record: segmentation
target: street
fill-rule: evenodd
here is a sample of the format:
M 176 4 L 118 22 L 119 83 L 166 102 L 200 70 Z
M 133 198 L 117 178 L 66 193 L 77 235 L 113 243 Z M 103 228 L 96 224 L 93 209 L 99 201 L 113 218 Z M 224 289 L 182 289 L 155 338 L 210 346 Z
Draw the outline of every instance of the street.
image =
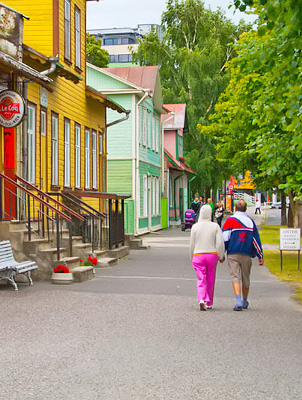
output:
M 64 287 L 38 281 L 32 288 L 20 285 L 20 292 L 14 292 L 10 286 L 0 285 L 1 309 L 1 399 L 83 399 L 87 400 L 98 399 L 110 400 L 151 399 L 300 399 L 302 388 L 300 375 L 302 368 L 301 307 L 290 298 L 292 293 L 288 285 L 279 281 L 256 263 L 253 268 L 249 310 L 233 313 L 234 300 L 226 262 L 218 265 L 214 309 L 203 313 L 199 311 L 196 296 L 196 281 L 188 255 L 189 233 L 176 228 L 146 236 L 144 242 L 152 246 L 150 250 L 132 251 L 128 257 L 112 268 L 98 269 L 94 280 Z

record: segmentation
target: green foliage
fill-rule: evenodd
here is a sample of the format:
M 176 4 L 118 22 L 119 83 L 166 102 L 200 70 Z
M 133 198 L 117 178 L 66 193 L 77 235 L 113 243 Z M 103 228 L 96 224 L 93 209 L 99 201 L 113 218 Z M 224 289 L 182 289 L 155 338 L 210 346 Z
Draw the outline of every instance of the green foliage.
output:
M 96 66 L 101 68 L 105 68 L 108 67 L 109 63 L 109 53 L 105 50 L 101 48 L 102 44 L 102 40 L 101 39 L 97 39 L 96 40 L 94 36 L 90 36 L 87 32 L 86 41 L 86 46 L 87 62 L 88 62 Z
M 226 70 L 226 64 L 236 55 L 233 45 L 238 39 L 240 34 L 250 28 L 242 22 L 237 26 L 227 19 L 221 10 L 214 12 L 205 8 L 202 0 L 168 0 L 167 9 L 162 16 L 163 41 L 159 39 L 153 31 L 141 41 L 137 53 L 133 53 L 134 62 L 144 65 L 159 65 L 164 101 L 166 103 L 186 103 L 189 125 L 189 133 L 185 135 L 184 150 L 186 160 L 192 169 L 197 172 L 197 176 L 192 185 L 193 192 L 203 193 L 209 189 L 217 187 L 223 177 L 227 175 L 227 171 L 217 158 L 215 144 L 211 138 L 201 135 L 197 128 L 197 124 L 206 124 L 210 115 L 219 96 L 229 83 L 229 74 Z

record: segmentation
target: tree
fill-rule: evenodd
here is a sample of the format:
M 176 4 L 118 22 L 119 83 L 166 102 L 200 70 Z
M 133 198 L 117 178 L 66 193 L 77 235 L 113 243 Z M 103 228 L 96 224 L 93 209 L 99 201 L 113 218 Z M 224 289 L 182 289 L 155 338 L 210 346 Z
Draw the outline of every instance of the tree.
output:
M 302 171 L 301 167 L 302 143 L 300 136 L 301 131 L 302 99 L 299 81 L 302 68 L 300 30 L 302 7 L 301 2 L 294 2 L 290 0 L 259 0 L 252 2 L 245 0 L 241 2 L 237 0 L 235 5 L 244 9 L 246 5 L 254 5 L 259 17 L 258 27 L 257 31 L 242 36 L 238 46 L 239 56 L 231 61 L 230 68 L 232 77 L 230 86 L 222 96 L 216 108 L 215 123 L 207 132 L 217 137 L 218 132 L 225 137 L 218 145 L 221 154 L 228 154 L 233 164 L 236 165 L 239 159 L 251 160 L 254 165 L 253 173 L 259 178 L 266 179 L 289 194 L 293 213 L 294 227 L 298 226 L 297 200 L 302 198 Z
M 96 40 L 94 36 L 90 36 L 87 32 L 86 41 L 86 47 L 87 61 L 92 64 L 96 66 L 101 68 L 105 68 L 108 67 L 109 63 L 109 53 L 105 50 L 101 48 L 102 44 L 102 40 L 101 39 L 97 39 Z
M 211 138 L 199 134 L 197 123 L 207 124 L 209 115 L 213 112 L 215 104 L 221 92 L 225 89 L 229 82 L 229 75 L 225 68 L 228 61 L 236 54 L 232 45 L 239 39 L 239 34 L 249 28 L 242 22 L 237 26 L 227 19 L 222 11 L 212 11 L 205 8 L 202 0 L 168 0 L 167 9 L 162 16 L 163 41 L 159 39 L 156 33 L 152 32 L 141 40 L 137 53 L 133 53 L 133 60 L 141 65 L 159 65 L 165 103 L 186 103 L 189 123 L 189 134 L 185 135 L 184 150 L 186 160 L 192 169 L 197 172 L 197 177 L 193 182 L 192 187 L 193 191 L 208 195 L 210 189 L 215 189 L 227 172 L 226 170 L 216 158 L 216 150 Z

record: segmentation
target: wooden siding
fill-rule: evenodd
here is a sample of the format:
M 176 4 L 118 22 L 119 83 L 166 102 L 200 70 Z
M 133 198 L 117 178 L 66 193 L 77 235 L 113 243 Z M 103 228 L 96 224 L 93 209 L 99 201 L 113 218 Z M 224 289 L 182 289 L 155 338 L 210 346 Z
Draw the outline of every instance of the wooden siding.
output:
M 153 177 L 157 177 L 160 178 L 161 174 L 161 169 L 158 167 L 148 164 L 149 163 L 140 162 L 140 169 L 139 167 L 140 173 L 140 211 L 139 215 L 143 217 L 143 211 L 144 203 L 143 205 L 144 199 L 144 193 L 143 180 L 144 176 L 148 175 L 148 174 Z M 161 181 L 160 179 L 159 188 L 159 194 L 161 198 Z M 151 204 L 153 203 L 153 198 L 152 194 L 151 192 Z M 152 193 L 153 188 L 153 185 L 151 188 Z M 159 199 L 159 205 L 160 203 L 160 197 Z M 152 205 L 151 208 L 152 210 Z
M 123 158 L 133 158 L 132 149 L 132 142 L 134 138 L 135 127 L 133 127 L 132 120 L 132 111 L 127 120 L 112 126 L 107 129 L 107 143 L 108 159 Z M 109 97 L 122 106 L 127 110 L 132 110 L 132 95 L 115 95 Z M 109 123 L 119 119 L 125 116 L 110 109 L 107 109 L 107 123 Z
M 33 48 L 37 51 L 48 56 L 53 56 L 53 0 L 6 0 L 5 4 L 30 18 L 30 20 L 24 20 L 24 38 L 23 40 L 25 44 Z
M 87 67 L 87 84 L 92 87 L 99 91 L 106 89 L 127 89 L 131 88 L 131 85 L 128 85 L 101 72 L 96 70 L 95 69 L 88 66 Z M 111 94 L 110 97 L 114 97 Z
M 108 160 L 107 165 L 107 178 L 108 192 L 115 192 L 119 193 L 132 194 L 132 160 L 124 160 L 118 161 Z

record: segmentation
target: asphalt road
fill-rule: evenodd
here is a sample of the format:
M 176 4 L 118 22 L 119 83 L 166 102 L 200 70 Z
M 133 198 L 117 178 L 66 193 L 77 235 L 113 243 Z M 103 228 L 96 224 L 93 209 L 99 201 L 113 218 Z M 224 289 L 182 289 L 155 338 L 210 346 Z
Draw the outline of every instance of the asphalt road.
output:
M 65 287 L 56 286 L 45 283 L 37 283 L 31 288 L 22 285 L 18 293 L 7 286 L 0 286 L 1 313 L 0 322 L 1 351 L 0 356 L 0 399 L 21 400 L 34 399 L 129 400 L 162 399 L 166 400 L 235 399 L 302 399 L 302 334 L 302 307 L 291 300 L 291 290 L 287 284 L 277 281 L 265 268 L 253 265 L 249 310 L 233 313 L 234 300 L 226 263 L 219 264 L 214 309 L 210 311 L 200 312 L 197 305 L 195 276 L 188 257 L 189 233 L 173 229 L 149 235 L 146 240 L 153 246 L 150 250 L 132 251 L 129 257 L 112 268 L 98 270 L 94 280 Z

